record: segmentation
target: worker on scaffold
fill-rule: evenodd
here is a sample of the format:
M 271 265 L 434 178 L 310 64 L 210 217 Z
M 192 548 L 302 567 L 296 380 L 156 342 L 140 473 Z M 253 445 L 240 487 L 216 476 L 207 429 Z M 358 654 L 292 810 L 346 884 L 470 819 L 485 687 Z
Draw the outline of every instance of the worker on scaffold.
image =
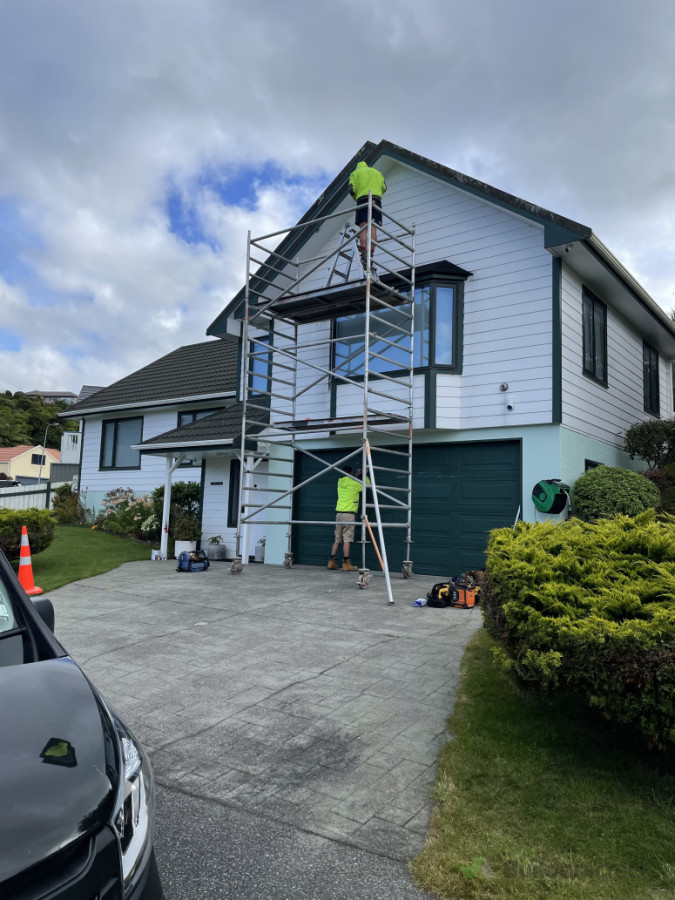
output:
M 354 539 L 356 514 L 358 507 L 363 484 L 361 480 L 362 470 L 358 469 L 354 478 L 352 474 L 352 467 L 346 464 L 342 469 L 348 474 L 337 481 L 337 493 L 335 539 L 332 546 L 327 568 L 335 570 L 339 568 L 336 557 L 341 542 L 343 546 L 343 557 L 342 570 L 347 571 L 357 571 L 357 567 L 350 562 L 350 548 Z M 366 483 L 370 485 L 370 479 L 366 476 Z
M 373 255 L 377 238 L 376 225 L 382 226 L 382 196 L 387 191 L 385 180 L 380 171 L 375 168 L 368 166 L 366 162 L 360 161 L 350 176 L 349 181 L 350 193 L 357 203 L 355 219 L 355 225 L 360 226 L 359 235 L 359 244 L 361 259 L 365 270 L 367 266 L 367 233 L 368 211 L 368 194 L 372 192 L 371 256 Z

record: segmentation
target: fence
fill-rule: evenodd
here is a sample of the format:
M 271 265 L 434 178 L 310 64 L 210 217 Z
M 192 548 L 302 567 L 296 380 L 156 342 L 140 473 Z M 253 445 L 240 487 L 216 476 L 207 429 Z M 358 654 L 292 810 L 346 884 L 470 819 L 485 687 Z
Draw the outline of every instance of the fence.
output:
M 51 508 L 51 498 L 54 490 L 62 484 L 71 482 L 45 482 L 47 483 L 23 487 L 0 488 L 0 509 L 27 509 L 31 508 L 46 509 Z

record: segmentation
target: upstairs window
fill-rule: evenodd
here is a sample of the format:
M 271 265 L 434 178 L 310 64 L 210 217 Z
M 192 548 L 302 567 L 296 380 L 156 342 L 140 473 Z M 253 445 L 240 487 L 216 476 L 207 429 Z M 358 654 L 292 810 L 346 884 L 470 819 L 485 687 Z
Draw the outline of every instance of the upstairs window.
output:
M 607 387 L 607 309 L 606 305 L 585 288 L 583 294 L 583 372 Z
M 140 443 L 142 436 L 143 417 L 118 420 L 110 420 L 102 422 L 102 431 L 100 465 L 100 469 L 123 469 L 140 468 L 140 451 L 130 449 L 132 445 Z
M 31 454 L 31 465 L 36 466 L 43 466 L 46 462 L 46 456 L 41 454 Z
M 178 428 L 211 415 L 219 411 L 219 409 L 209 409 L 207 410 L 200 410 L 182 411 L 178 413 Z M 185 459 L 180 463 L 180 467 L 192 467 L 201 465 L 201 460 Z
M 458 281 L 453 283 L 433 279 L 416 287 L 414 303 L 413 367 L 417 369 L 428 367 L 440 367 L 452 370 L 459 370 L 458 325 L 459 310 L 463 283 Z M 407 317 L 411 311 L 411 304 L 395 308 L 371 312 L 371 354 L 369 368 L 371 372 L 396 375 L 398 370 L 409 366 L 409 330 Z M 365 333 L 365 314 L 360 313 L 337 319 L 335 329 L 335 372 L 349 376 L 358 376 L 364 373 Z
M 659 359 L 658 352 L 646 342 L 643 342 L 643 378 L 644 400 L 644 410 L 649 413 L 658 417 L 660 413 L 659 382 Z

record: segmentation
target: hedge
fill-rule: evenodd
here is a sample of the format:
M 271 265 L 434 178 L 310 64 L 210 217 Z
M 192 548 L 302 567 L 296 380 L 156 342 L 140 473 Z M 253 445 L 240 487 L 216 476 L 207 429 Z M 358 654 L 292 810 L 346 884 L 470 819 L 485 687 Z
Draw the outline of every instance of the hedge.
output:
M 22 527 L 26 525 L 30 546 L 31 554 L 37 553 L 50 545 L 54 536 L 54 520 L 49 511 L 35 508 L 24 510 L 0 509 L 0 548 L 9 559 L 19 558 L 20 552 Z
M 520 523 L 513 529 L 494 530 L 489 541 L 484 604 L 487 629 L 502 645 L 496 656 L 504 667 L 515 672 L 520 679 L 546 689 L 568 689 L 579 693 L 607 718 L 637 727 L 651 745 L 663 748 L 675 743 L 675 519 L 669 516 L 657 518 L 652 509 L 634 518 L 619 516 L 592 524 L 573 519 L 563 524 L 543 523 Z
M 660 493 L 658 487 L 642 474 L 620 467 L 609 467 L 604 465 L 590 469 L 577 479 L 572 488 L 572 507 L 574 515 L 586 521 L 594 521 L 602 517 L 620 514 L 628 516 L 635 516 L 649 509 L 660 505 Z

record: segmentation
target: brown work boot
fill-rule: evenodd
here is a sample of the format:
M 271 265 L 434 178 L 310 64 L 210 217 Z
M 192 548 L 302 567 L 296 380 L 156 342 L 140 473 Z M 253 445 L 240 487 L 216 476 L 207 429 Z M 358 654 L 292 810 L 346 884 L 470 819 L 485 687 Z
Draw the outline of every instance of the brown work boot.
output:
M 343 560 L 342 569 L 343 571 L 347 571 L 351 572 L 358 571 L 358 567 L 351 564 L 350 560 Z
M 331 570 L 336 570 L 339 568 L 337 563 L 334 559 L 330 558 L 326 567 Z

